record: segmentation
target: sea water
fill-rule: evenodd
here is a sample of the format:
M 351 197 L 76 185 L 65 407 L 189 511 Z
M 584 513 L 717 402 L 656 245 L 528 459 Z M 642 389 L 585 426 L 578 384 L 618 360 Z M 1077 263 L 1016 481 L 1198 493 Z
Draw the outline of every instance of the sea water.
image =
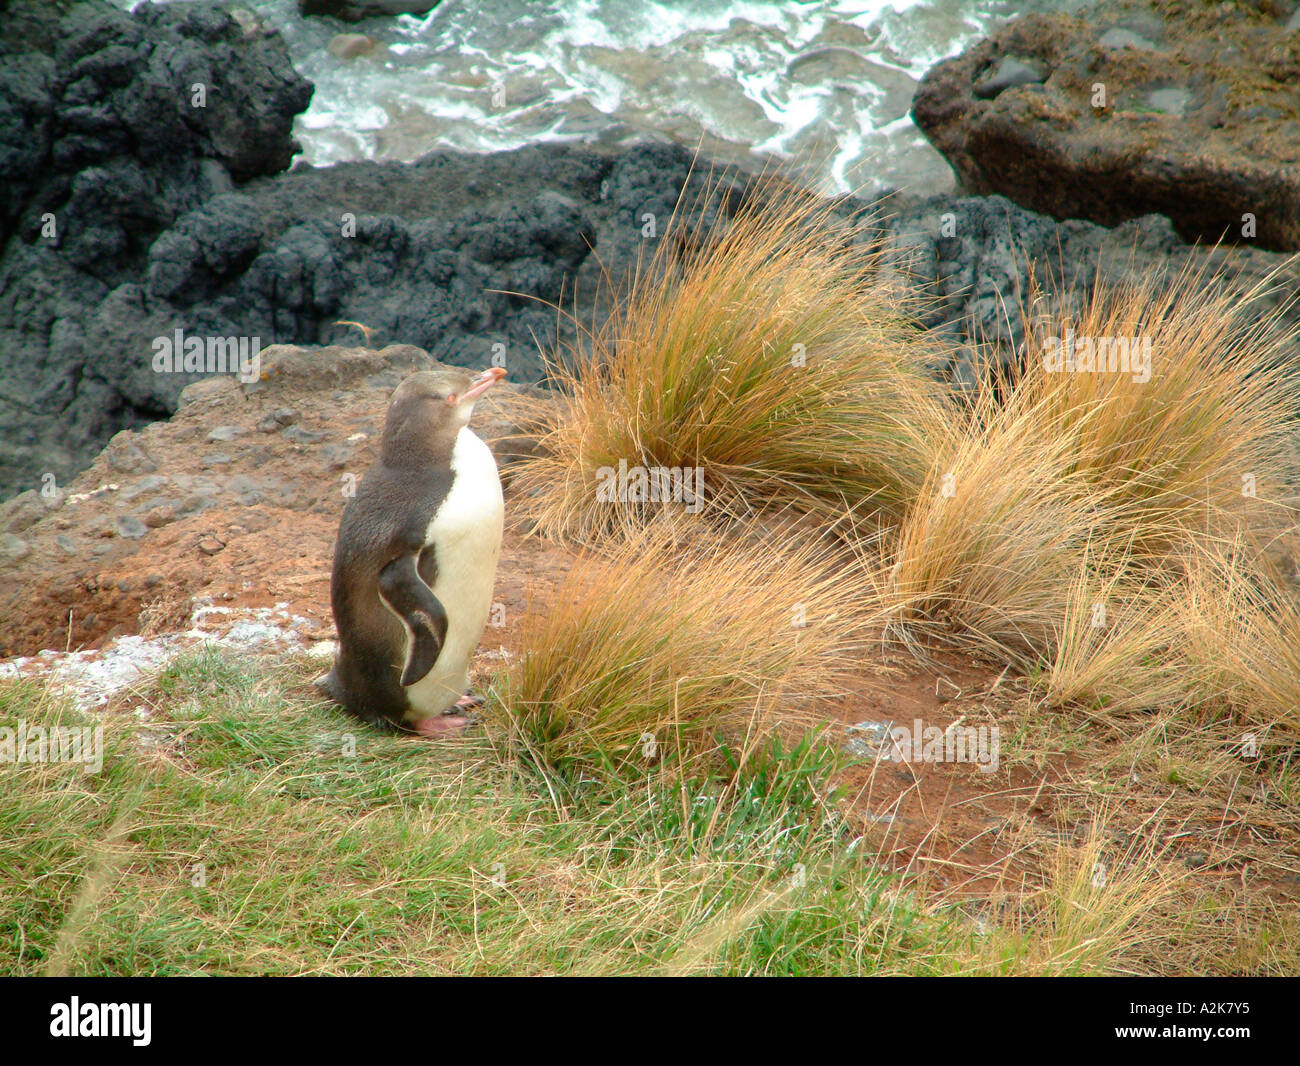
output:
M 927 194 L 952 189 L 952 172 L 908 117 L 912 96 L 926 69 L 1021 13 L 1074 6 L 1070 0 L 491 0 L 445 0 L 427 15 L 374 18 L 355 23 L 301 16 L 295 0 L 241 0 L 244 6 L 282 32 L 296 68 L 317 85 L 312 104 L 295 125 L 304 163 L 319 165 L 358 159 L 412 160 L 439 146 L 486 152 L 541 141 L 598 143 L 615 147 L 649 139 L 670 139 L 732 162 L 793 161 L 812 184 L 826 192 L 898 188 Z M 328 51 L 330 39 L 341 32 L 366 34 L 375 41 L 374 51 L 345 60 Z

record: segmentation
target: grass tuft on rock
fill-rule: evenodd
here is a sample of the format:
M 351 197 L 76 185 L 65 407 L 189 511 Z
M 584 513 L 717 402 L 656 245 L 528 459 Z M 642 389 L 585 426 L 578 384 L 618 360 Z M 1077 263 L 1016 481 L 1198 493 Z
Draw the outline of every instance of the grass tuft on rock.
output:
M 552 361 L 559 407 L 537 416 L 541 449 L 511 475 L 545 535 L 588 541 L 624 527 L 627 514 L 659 509 L 652 501 L 602 499 L 601 483 L 624 464 L 630 468 L 702 471 L 704 510 L 732 517 L 791 507 L 834 521 L 846 510 L 897 517 L 916 494 L 930 466 L 945 405 L 929 368 L 939 349 L 909 322 L 912 309 L 880 266 L 880 250 L 834 204 L 775 181 L 758 181 L 742 195 L 727 195 L 720 184 L 711 182 L 698 203 L 678 210 L 605 321 Z M 711 218 L 694 231 L 686 219 Z
M 1170 278 L 1097 283 L 1082 309 L 1052 309 L 1039 293 L 1016 379 L 990 382 L 973 393 L 961 417 L 949 423 L 934 466 L 884 548 L 891 567 L 891 633 L 908 643 L 945 642 L 1007 663 L 1041 680 L 1049 707 L 1083 702 L 1094 710 L 1193 707 L 1223 712 L 1246 690 L 1259 718 L 1290 724 L 1287 635 L 1294 631 L 1295 600 L 1272 561 L 1274 543 L 1294 530 L 1295 494 L 1300 479 L 1293 439 L 1296 376 L 1285 359 L 1287 336 L 1267 282 L 1236 296 L 1227 278 L 1186 270 Z M 1249 653 L 1228 648 L 1237 637 L 1248 641 Z

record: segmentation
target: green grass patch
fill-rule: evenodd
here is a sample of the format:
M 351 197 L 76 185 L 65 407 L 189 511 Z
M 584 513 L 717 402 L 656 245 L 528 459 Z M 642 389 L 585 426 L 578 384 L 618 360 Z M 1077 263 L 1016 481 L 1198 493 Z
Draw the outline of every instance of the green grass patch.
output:
M 919 907 L 853 843 L 831 794 L 832 751 L 815 736 L 743 753 L 723 747 L 716 774 L 686 783 L 654 770 L 640 787 L 593 787 L 558 798 L 534 768 L 504 760 L 484 736 L 434 744 L 369 732 L 309 696 L 307 663 L 271 664 L 205 651 L 178 660 L 137 696 L 150 708 L 147 722 L 122 707 L 105 713 L 102 771 L 57 763 L 8 766 L 0 808 L 0 972 L 7 974 L 165 975 L 206 974 L 929 973 L 951 971 L 967 956 L 968 926 Z M 38 685 L 8 682 L 0 688 L 0 725 L 72 723 L 74 712 Z

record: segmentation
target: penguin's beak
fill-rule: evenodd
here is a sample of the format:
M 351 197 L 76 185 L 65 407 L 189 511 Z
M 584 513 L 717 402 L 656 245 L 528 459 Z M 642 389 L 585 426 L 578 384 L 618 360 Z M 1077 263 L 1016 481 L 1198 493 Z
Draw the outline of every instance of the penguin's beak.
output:
M 459 398 L 459 402 L 463 402 L 477 399 L 491 387 L 505 377 L 507 373 L 506 369 L 494 366 L 487 369 L 473 380 L 470 387 Z

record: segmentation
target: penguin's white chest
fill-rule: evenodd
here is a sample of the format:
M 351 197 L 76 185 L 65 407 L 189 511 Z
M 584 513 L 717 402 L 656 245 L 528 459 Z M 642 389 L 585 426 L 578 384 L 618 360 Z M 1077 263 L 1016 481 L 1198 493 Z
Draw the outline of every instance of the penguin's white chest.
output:
M 444 607 L 448 622 L 446 639 L 434 667 L 423 679 L 406 689 L 414 718 L 436 716 L 450 708 L 469 686 L 469 664 L 489 617 L 503 527 L 504 503 L 495 459 L 486 444 L 465 426 L 457 436 L 451 459 L 453 479 L 449 492 L 426 528 L 425 543 L 433 547 L 437 571 L 432 591 Z

